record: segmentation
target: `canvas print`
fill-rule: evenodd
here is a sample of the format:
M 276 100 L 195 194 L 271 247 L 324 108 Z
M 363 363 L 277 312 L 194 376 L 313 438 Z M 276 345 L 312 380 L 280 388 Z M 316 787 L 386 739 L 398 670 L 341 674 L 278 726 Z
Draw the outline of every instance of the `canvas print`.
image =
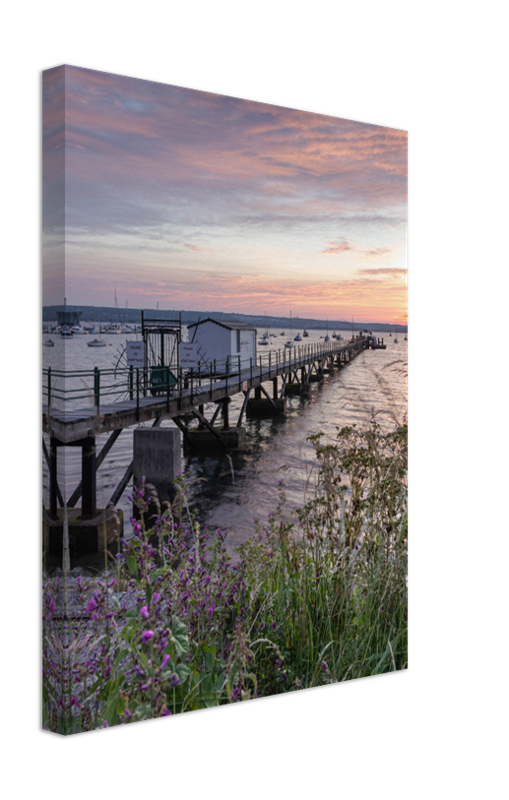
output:
M 42 723 L 45 730 L 66 735 L 289 693 L 407 668 L 407 132 L 396 129 L 70 66 L 60 66 L 43 72 L 42 586 Z

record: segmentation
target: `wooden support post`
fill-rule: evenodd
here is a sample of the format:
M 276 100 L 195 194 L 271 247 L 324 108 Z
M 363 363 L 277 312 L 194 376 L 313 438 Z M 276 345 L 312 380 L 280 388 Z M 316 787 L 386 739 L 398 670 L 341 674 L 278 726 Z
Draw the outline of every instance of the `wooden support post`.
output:
M 119 436 L 122 432 L 122 428 L 112 432 L 96 459 L 96 471 L 97 471 Z M 74 509 L 82 493 L 83 482 L 81 480 L 78 486 L 69 499 L 67 506 Z M 156 427 L 157 419 L 153 427 Z
M 261 385 L 256 387 L 255 388 L 255 399 L 257 400 L 261 399 Z
M 278 378 L 276 377 L 274 378 L 273 379 L 273 396 L 274 400 L 278 399 Z
M 224 432 L 225 431 L 229 430 L 229 408 L 230 398 L 226 397 L 222 402 L 223 427 Z
M 57 455 L 58 441 L 53 437 L 50 438 L 49 461 L 49 489 L 50 497 L 49 514 L 52 519 L 58 519 L 57 510 Z
M 50 461 L 50 457 L 43 438 L 42 444 L 44 456 L 49 470 L 51 470 Z M 57 481 L 56 486 L 56 496 L 61 507 L 63 507 L 64 501 L 60 490 Z
M 93 518 L 96 514 L 96 458 L 95 437 L 88 437 L 82 441 L 82 481 L 83 485 L 82 510 L 82 517 L 87 518 Z

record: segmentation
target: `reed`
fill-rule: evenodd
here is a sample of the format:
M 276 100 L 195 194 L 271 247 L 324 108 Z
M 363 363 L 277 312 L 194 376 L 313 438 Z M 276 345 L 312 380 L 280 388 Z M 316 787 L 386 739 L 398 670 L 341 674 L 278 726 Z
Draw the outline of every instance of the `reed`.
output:
M 143 524 L 149 506 L 143 485 L 134 490 L 133 501 L 139 508 L 141 520 L 133 520 L 134 538 L 123 543 L 110 581 L 78 580 L 73 600 L 81 612 L 66 620 L 56 618 L 55 586 L 46 581 L 44 607 L 43 703 L 45 728 L 65 734 L 281 693 L 401 669 L 407 667 L 407 431 L 405 426 L 384 433 L 375 421 L 365 431 L 352 427 L 339 429 L 336 441 L 324 444 L 322 434 L 311 437 L 318 458 L 316 487 L 309 500 L 290 522 L 282 483 L 279 489 L 279 502 L 266 525 L 256 525 L 251 538 L 239 548 L 235 565 L 226 552 L 224 532 L 201 529 L 195 513 L 188 509 L 182 483 L 177 481 L 178 495 L 170 510 L 148 531 Z

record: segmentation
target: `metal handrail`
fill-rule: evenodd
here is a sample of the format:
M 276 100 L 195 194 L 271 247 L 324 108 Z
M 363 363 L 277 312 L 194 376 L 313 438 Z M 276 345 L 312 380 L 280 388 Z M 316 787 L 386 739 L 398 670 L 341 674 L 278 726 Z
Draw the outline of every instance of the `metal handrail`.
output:
M 199 362 L 197 369 L 179 368 L 172 381 L 155 384 L 151 379 L 152 368 L 96 368 L 85 370 L 60 370 L 50 367 L 43 369 L 43 397 L 47 398 L 49 407 L 59 403 L 93 398 L 93 404 L 97 410 L 105 398 L 126 394 L 132 400 L 136 399 L 138 409 L 141 397 L 148 393 L 166 395 L 167 401 L 178 390 L 181 395 L 183 390 L 190 389 L 191 394 L 203 385 L 212 388 L 215 383 L 225 381 L 225 390 L 244 372 L 248 372 L 251 380 L 268 372 L 269 377 L 280 368 L 287 366 L 298 367 L 311 359 L 348 349 L 353 345 L 359 344 L 367 337 L 357 337 L 348 342 L 336 343 L 310 343 L 265 352 L 253 357 L 242 358 L 240 354 L 228 357 L 222 361 Z M 92 385 L 71 386 L 68 381 L 78 380 L 83 384 L 89 378 Z

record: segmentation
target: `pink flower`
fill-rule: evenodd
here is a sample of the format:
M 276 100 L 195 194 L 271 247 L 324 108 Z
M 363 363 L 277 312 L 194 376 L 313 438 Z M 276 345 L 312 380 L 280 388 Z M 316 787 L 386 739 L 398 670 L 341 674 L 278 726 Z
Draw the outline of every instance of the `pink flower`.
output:
M 148 610 L 148 606 L 146 605 L 140 609 L 140 614 L 144 619 L 148 619 L 150 615 Z
M 154 632 L 150 630 L 143 632 L 142 637 L 142 642 L 146 643 L 148 641 L 154 636 Z

